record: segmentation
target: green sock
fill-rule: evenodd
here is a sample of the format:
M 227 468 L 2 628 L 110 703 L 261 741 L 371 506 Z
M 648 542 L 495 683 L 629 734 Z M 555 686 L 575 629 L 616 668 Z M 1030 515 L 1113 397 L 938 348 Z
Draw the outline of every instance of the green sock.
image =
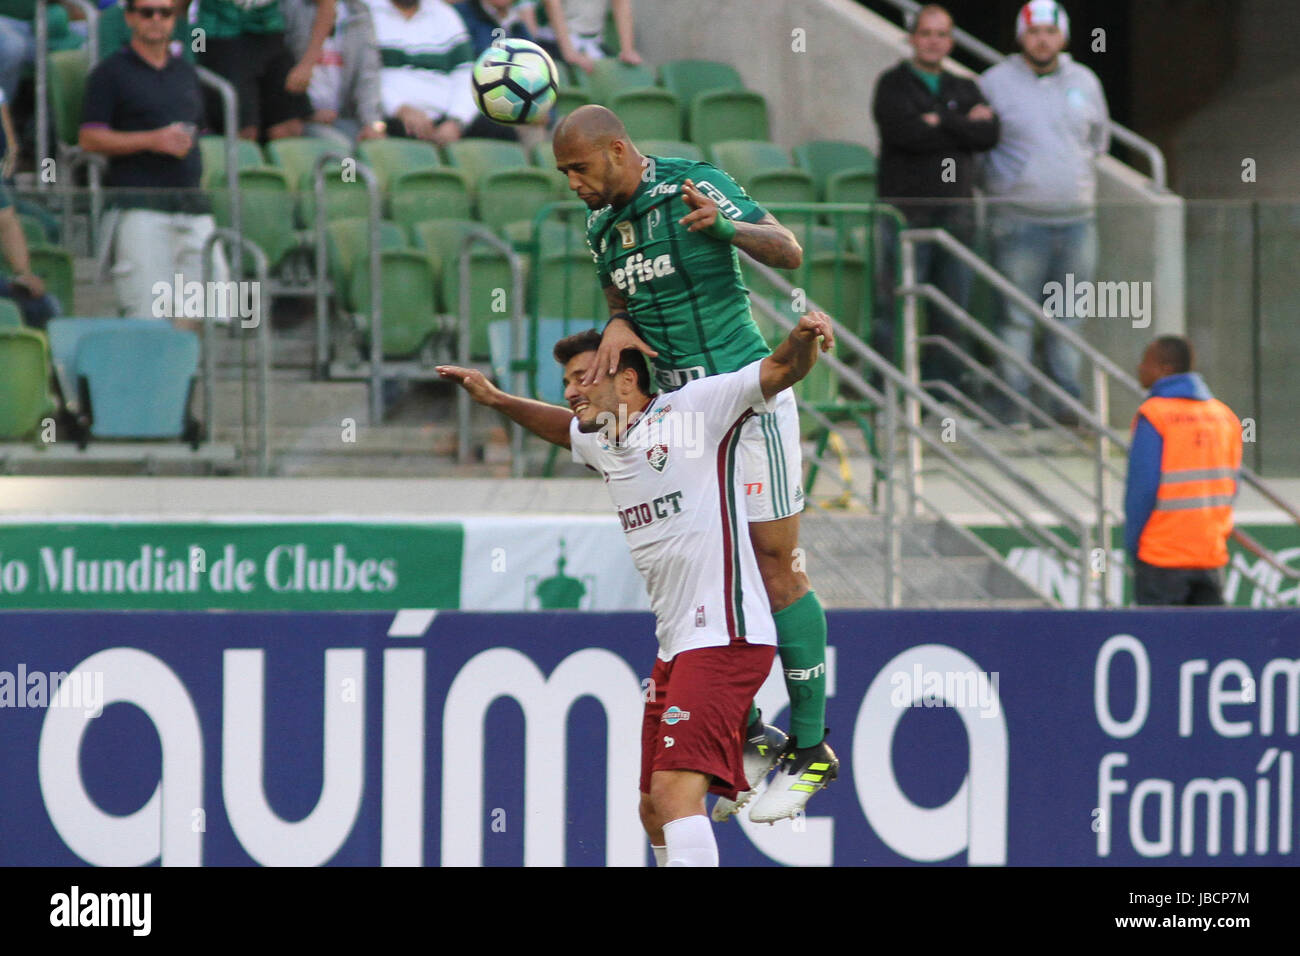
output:
M 773 614 L 778 638 L 778 648 L 791 705 L 791 734 L 796 738 L 796 746 L 801 748 L 814 746 L 823 740 L 825 728 L 825 667 L 827 628 L 825 613 L 815 593 L 810 591 L 796 602 Z M 792 678 L 791 671 L 798 673 L 798 678 Z
M 754 725 L 756 721 L 760 720 L 761 716 L 760 711 L 755 702 L 751 701 L 751 705 L 749 711 L 745 724 L 746 729 Z

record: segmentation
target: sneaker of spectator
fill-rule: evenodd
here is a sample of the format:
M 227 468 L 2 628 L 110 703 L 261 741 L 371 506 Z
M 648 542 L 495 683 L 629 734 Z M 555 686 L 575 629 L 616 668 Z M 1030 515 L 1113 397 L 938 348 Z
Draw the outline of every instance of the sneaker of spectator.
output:
M 1002 122 L 998 145 L 986 154 L 984 185 L 989 201 L 990 244 L 994 265 L 1031 299 L 1042 302 L 1044 287 L 1051 282 L 1094 282 L 1097 258 L 1095 160 L 1109 149 L 1109 116 L 1104 92 L 1096 75 L 1063 51 L 1069 40 L 1069 19 L 1056 0 L 1033 0 L 1022 7 L 1016 21 L 1020 51 L 991 68 L 980 77 L 980 87 Z M 1044 335 L 1045 372 L 1065 391 L 1077 398 L 1081 393 L 1079 352 L 1055 334 Z M 1005 345 L 1026 361 L 1033 361 L 1036 324 L 1027 311 L 1005 303 L 998 333 Z M 1003 380 L 1021 396 L 1029 395 L 1029 376 L 1012 362 L 1002 361 L 1000 371 Z M 1058 316 L 1058 320 L 1076 331 L 1083 320 Z
M 329 34 L 322 44 L 320 55 L 312 70 L 307 92 L 313 111 L 305 128 L 306 135 L 336 139 L 349 150 L 356 141 L 384 137 L 385 129 L 380 103 L 380 60 L 369 7 L 361 0 L 337 0 L 335 18 Z M 308 55 L 317 9 L 316 0 L 282 0 L 287 42 L 294 57 L 301 61 Z
M 312 73 L 334 22 L 336 0 L 318 0 L 305 51 L 296 59 L 288 46 L 282 0 L 254 4 L 237 0 L 202 0 L 195 25 L 204 31 L 206 50 L 200 54 L 200 63 L 232 83 L 238 96 L 239 137 L 252 140 L 269 140 L 303 135 L 305 123 L 313 113 L 307 93 Z M 215 97 L 210 97 L 210 113 L 219 117 Z M 187 5 L 190 0 L 176 0 Z
M 442 0 L 373 0 L 370 7 L 382 65 L 380 73 L 380 97 L 389 135 L 416 138 L 443 146 L 460 139 L 478 114 L 470 85 L 475 52 L 464 22 L 453 7 Z
M 536 40 L 554 56 L 586 73 L 591 73 L 596 61 L 607 56 L 602 44 L 607 14 L 612 10 L 620 47 L 619 60 L 637 66 L 643 59 L 635 47 L 634 24 L 630 0 L 541 0 L 539 12 L 537 0 L 528 0 L 520 5 L 520 13 Z
M 179 281 L 226 281 L 228 271 L 219 247 L 215 250 L 213 274 L 204 276 L 203 245 L 216 227 L 206 196 L 199 187 L 202 168 L 196 135 L 204 126 L 204 101 L 195 66 L 169 52 L 176 10 L 171 0 L 128 0 L 125 12 L 131 42 L 98 63 L 87 80 L 79 142 L 82 149 L 108 156 L 107 201 L 117 217 L 112 275 L 122 315 L 137 317 L 171 317 L 172 292 L 165 293 L 167 308 L 159 312 L 159 282 L 169 290 Z M 194 327 L 192 323 L 180 319 L 178 327 Z M 213 316 L 216 321 L 229 321 L 230 316 Z

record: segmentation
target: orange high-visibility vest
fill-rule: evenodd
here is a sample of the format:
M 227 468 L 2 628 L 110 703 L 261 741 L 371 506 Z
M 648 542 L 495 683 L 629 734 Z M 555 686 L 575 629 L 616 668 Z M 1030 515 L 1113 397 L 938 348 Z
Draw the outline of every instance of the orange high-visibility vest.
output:
M 1160 481 L 1155 506 L 1140 536 L 1138 558 L 1151 565 L 1180 568 L 1218 568 L 1228 563 L 1226 539 L 1232 530 L 1232 506 L 1242 455 L 1241 423 L 1222 401 L 1151 396 L 1141 405 L 1138 414 L 1146 418 L 1161 436 L 1163 443 Z

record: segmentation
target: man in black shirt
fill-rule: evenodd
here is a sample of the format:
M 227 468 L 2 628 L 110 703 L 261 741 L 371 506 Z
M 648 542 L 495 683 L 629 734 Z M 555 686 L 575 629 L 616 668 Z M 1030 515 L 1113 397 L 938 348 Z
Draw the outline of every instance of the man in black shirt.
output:
M 878 168 L 878 195 L 903 213 L 910 228 L 942 228 L 968 247 L 974 240 L 973 194 L 975 153 L 992 148 L 998 140 L 999 122 L 975 82 L 942 70 L 943 59 L 953 50 L 953 19 L 943 7 L 932 4 L 918 10 L 909 37 L 915 55 L 879 76 L 872 111 L 879 129 L 881 146 Z M 964 265 L 927 242 L 916 245 L 917 283 L 932 283 L 965 309 L 969 297 L 971 273 Z M 960 384 L 962 367 L 949 353 L 933 347 L 923 354 L 922 377 Z M 968 337 L 938 308 L 929 309 L 928 334 L 946 336 L 963 349 L 968 349 Z M 878 286 L 886 295 L 892 318 L 894 262 L 898 247 L 892 235 L 888 235 L 881 248 L 884 273 Z M 876 324 L 886 341 L 877 341 L 887 355 L 893 355 L 892 320 Z
M 196 136 L 204 126 L 204 102 L 194 66 L 168 53 L 176 12 L 173 0 L 129 0 L 124 14 L 131 33 L 130 43 L 99 63 L 87 80 L 79 142 L 83 149 L 110 157 L 107 178 L 110 205 L 119 209 L 113 277 L 123 315 L 149 318 L 172 314 L 160 307 L 172 301 L 171 287 L 179 273 L 185 281 L 202 279 L 202 245 L 216 226 L 199 185 L 202 164 Z M 225 266 L 218 250 L 214 280 L 225 281 Z M 168 284 L 165 294 L 154 291 L 159 281 Z

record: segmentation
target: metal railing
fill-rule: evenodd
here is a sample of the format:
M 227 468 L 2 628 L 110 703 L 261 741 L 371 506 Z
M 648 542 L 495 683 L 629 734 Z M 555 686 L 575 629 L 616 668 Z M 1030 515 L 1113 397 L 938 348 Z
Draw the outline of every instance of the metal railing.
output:
M 202 251 L 205 283 L 214 282 L 214 251 L 218 242 L 224 243 L 230 268 L 230 281 L 238 281 L 239 272 L 233 264 L 241 261 L 245 252 L 252 255 L 259 292 L 257 297 L 258 307 L 251 326 L 239 323 L 241 342 L 241 452 L 246 474 L 251 471 L 250 466 L 255 461 L 257 475 L 266 476 L 269 472 L 269 409 L 268 398 L 272 344 L 269 316 L 262 302 L 261 293 L 269 287 L 269 266 L 266 256 L 259 246 L 229 229 L 216 229 L 206 239 Z M 204 368 L 204 399 L 209 441 L 215 428 L 215 352 L 211 328 L 213 316 L 205 311 L 201 339 Z M 256 410 L 254 415 L 250 415 L 248 337 L 245 333 L 249 328 L 256 329 L 257 359 L 257 377 L 254 390 Z M 257 423 L 256 456 L 250 455 L 250 418 Z
M 457 264 L 459 273 L 458 334 L 458 364 L 462 367 L 471 367 L 471 348 L 470 343 L 472 327 L 470 276 L 473 247 L 477 244 L 487 245 L 505 256 L 511 272 L 511 336 L 514 359 L 511 363 L 515 377 L 514 392 L 520 396 L 528 392 L 528 373 L 524 365 L 528 362 L 528 338 L 525 334 L 524 313 L 524 271 L 521 259 L 508 243 L 492 234 L 485 227 L 468 232 L 461 243 Z M 466 389 L 460 387 L 457 391 L 457 414 L 458 430 L 457 461 L 462 464 L 469 462 L 471 400 Z M 523 477 L 524 469 L 523 453 L 524 429 L 519 423 L 511 422 L 512 477 Z
M 38 171 L 44 159 L 49 158 L 50 146 L 49 111 L 49 65 L 48 0 L 36 0 L 33 20 L 36 128 L 36 163 Z M 88 68 L 93 70 L 98 58 L 98 8 L 87 0 L 68 0 L 68 2 L 82 10 L 86 17 Z M 42 175 L 37 175 L 37 187 L 38 191 L 46 191 L 49 184 Z
M 328 299 L 330 288 L 327 264 L 327 226 L 325 176 L 327 166 L 349 159 L 365 183 L 368 197 L 368 262 L 370 277 L 369 365 L 368 412 L 370 425 L 379 425 L 383 418 L 383 368 L 381 230 L 383 196 L 377 175 L 365 164 L 333 151 L 321 154 L 315 161 L 312 172 L 314 193 L 316 333 L 315 353 L 317 374 L 328 366 L 329 342 L 330 333 Z
M 1109 132 L 1112 137 L 1145 157 L 1150 167 L 1150 177 L 1157 189 L 1163 191 L 1167 189 L 1167 172 L 1165 159 L 1159 147 L 1132 130 L 1110 119 L 1108 126 Z M 986 44 L 967 32 L 954 26 L 953 37 L 955 45 L 980 61 L 992 66 L 1006 58 L 1005 54 Z M 908 22 L 923 5 L 913 0 L 885 0 L 903 14 L 904 21 Z
M 980 377 L 995 383 L 1005 399 L 1093 457 L 1093 486 L 1090 493 L 1073 481 L 1067 483 L 1084 500 L 1095 521 L 1092 528 L 1082 525 L 1085 534 L 1094 533 L 1103 551 L 1109 552 L 1113 525 L 1125 519 L 1112 504 L 1114 480 L 1124 478 L 1111 459 L 1115 451 L 1128 452 L 1128 437 L 1110 426 L 1110 389 L 1112 381 L 1140 402 L 1148 395 L 1136 380 L 1071 328 L 1056 319 L 987 262 L 942 229 L 911 229 L 899 233 L 903 265 L 903 285 L 896 290 L 903 300 L 904 375 L 918 389 L 934 385 L 920 380 L 920 345 L 936 345 L 962 357 L 966 367 L 980 369 Z M 916 283 L 916 244 L 923 242 L 934 243 L 990 284 L 997 293 L 1029 315 L 1037 327 L 1064 340 L 1091 364 L 1092 408 L 1068 393 L 1026 359 L 1011 349 L 968 312 L 932 285 Z M 942 310 L 973 339 L 992 351 L 999 359 L 1014 365 L 1061 407 L 1071 412 L 1096 444 L 1090 448 L 1028 398 L 1007 387 L 945 336 L 918 336 L 921 299 Z M 909 498 L 915 502 L 921 490 L 921 402 L 914 392 L 907 398 L 904 417 L 908 423 Z M 1299 524 L 1300 514 L 1244 464 L 1239 477 Z M 1285 576 L 1300 580 L 1300 573 L 1282 564 L 1275 555 L 1239 529 L 1232 533 L 1239 543 Z M 1110 560 L 1104 560 L 1098 570 L 1102 606 L 1108 603 Z M 1049 457 L 1021 439 L 1021 450 L 1052 471 Z M 1023 486 L 1021 468 L 1005 471 L 1005 478 Z M 1089 564 L 1086 550 L 1080 549 L 1081 587 Z M 977 435 L 967 434 L 967 443 L 980 443 Z M 973 403 L 957 402 L 969 411 Z M 999 423 L 979 414 L 991 426 Z

